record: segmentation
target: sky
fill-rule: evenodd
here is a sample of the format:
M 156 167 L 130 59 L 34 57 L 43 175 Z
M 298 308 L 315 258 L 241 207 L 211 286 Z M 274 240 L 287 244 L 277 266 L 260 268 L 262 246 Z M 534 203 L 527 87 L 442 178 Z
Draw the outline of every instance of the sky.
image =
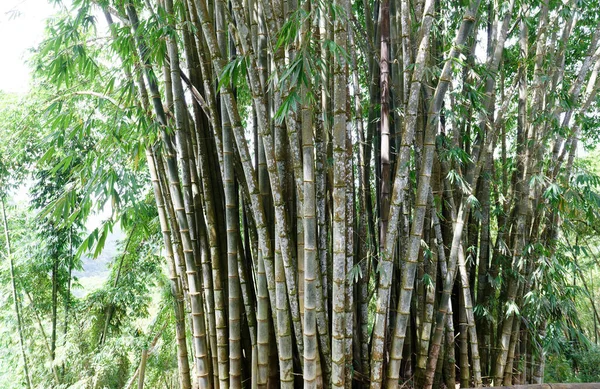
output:
M 54 13 L 54 7 L 46 0 L 0 0 L 0 90 L 5 92 L 23 94 L 27 92 L 29 87 L 30 69 L 25 63 L 29 49 L 34 47 L 41 42 L 44 36 L 45 20 Z

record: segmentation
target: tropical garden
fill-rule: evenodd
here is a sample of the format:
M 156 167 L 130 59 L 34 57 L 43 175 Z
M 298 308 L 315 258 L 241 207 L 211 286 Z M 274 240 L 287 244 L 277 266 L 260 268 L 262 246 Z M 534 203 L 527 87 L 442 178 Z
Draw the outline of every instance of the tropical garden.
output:
M 600 382 L 600 151 L 595 148 L 600 140 L 600 3 L 596 0 L 52 0 L 56 14 L 47 20 L 43 42 L 31 49 L 25 65 L 31 69 L 31 90 L 24 96 L 0 92 L 0 191 L 2 227 L 0 271 L 0 387 L 5 388 L 450 388 L 528 384 Z M 89 266 L 103 267 L 102 276 L 88 277 Z

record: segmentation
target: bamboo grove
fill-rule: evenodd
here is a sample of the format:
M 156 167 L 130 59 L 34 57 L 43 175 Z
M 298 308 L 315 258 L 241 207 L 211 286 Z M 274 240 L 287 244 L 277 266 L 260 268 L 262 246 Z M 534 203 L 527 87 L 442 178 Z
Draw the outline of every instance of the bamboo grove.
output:
M 139 167 L 146 173 L 149 192 L 156 204 L 173 302 L 180 388 L 296 387 L 395 388 L 407 384 L 416 388 L 462 387 L 543 382 L 545 336 L 555 322 L 573 316 L 547 297 L 562 287 L 548 278 L 570 224 L 595 217 L 594 180 L 576 165 L 576 151 L 596 137 L 600 59 L 600 10 L 596 1 L 561 1 L 311 0 L 76 0 L 73 13 L 48 28 L 49 37 L 38 51 L 38 77 L 57 94 L 45 113 L 49 123 L 71 129 L 89 149 L 112 150 L 110 163 Z M 54 120 L 68 110 L 66 101 L 86 101 L 97 108 L 96 121 L 105 123 L 104 129 Z M 73 184 L 92 192 L 84 167 L 73 174 Z M 96 181 L 96 192 L 125 190 L 113 176 L 109 183 Z M 64 201 L 61 211 L 68 215 L 82 211 Z

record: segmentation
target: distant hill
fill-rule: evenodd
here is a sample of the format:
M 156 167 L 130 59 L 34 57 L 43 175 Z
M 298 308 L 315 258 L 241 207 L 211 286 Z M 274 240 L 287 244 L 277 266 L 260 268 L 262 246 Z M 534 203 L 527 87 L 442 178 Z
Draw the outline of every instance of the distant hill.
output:
M 108 277 L 110 270 L 110 266 L 115 258 L 121 253 L 117 244 L 124 238 L 124 234 L 119 228 L 115 227 L 115 229 L 107 238 L 104 249 L 98 258 L 94 259 L 87 255 L 82 256 L 83 267 L 83 271 L 75 271 L 74 275 L 83 288 L 73 290 L 73 294 L 78 297 L 83 297 L 89 293 L 101 287 Z

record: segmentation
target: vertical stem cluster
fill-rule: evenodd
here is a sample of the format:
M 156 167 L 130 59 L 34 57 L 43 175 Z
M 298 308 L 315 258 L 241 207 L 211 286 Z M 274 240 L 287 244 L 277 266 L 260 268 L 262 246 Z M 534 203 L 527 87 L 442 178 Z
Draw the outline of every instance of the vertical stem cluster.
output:
M 528 23 L 536 8 L 516 10 L 514 0 L 491 3 L 472 0 L 462 9 L 434 0 L 411 2 L 401 0 L 310 2 L 236 0 L 208 2 L 201 0 L 151 0 L 141 3 L 100 2 L 120 20 L 111 27 L 113 42 L 130 42 L 111 54 L 120 55 L 124 79 L 137 85 L 130 102 L 153 127 L 141 134 L 159 217 L 174 305 L 178 364 L 181 388 L 355 387 L 394 388 L 409 383 L 420 389 L 455 384 L 458 375 L 461 386 L 541 382 L 544 360 L 539 337 L 556 318 L 550 309 L 534 314 L 549 286 L 540 267 L 547 258 L 556 258 L 566 213 L 549 196 L 556 187 L 564 191 L 575 168 L 573 161 L 584 115 L 596 107 L 600 61 L 600 27 L 587 42 L 585 58 L 571 58 L 569 49 L 582 20 L 590 24 L 588 11 L 577 8 L 575 17 L 566 12 L 570 4 L 540 3 L 539 23 Z M 480 58 L 485 44 L 475 38 L 486 29 L 487 58 Z M 563 25 L 558 46 L 553 41 L 554 25 Z M 580 70 L 582 74 L 568 75 L 565 66 Z

